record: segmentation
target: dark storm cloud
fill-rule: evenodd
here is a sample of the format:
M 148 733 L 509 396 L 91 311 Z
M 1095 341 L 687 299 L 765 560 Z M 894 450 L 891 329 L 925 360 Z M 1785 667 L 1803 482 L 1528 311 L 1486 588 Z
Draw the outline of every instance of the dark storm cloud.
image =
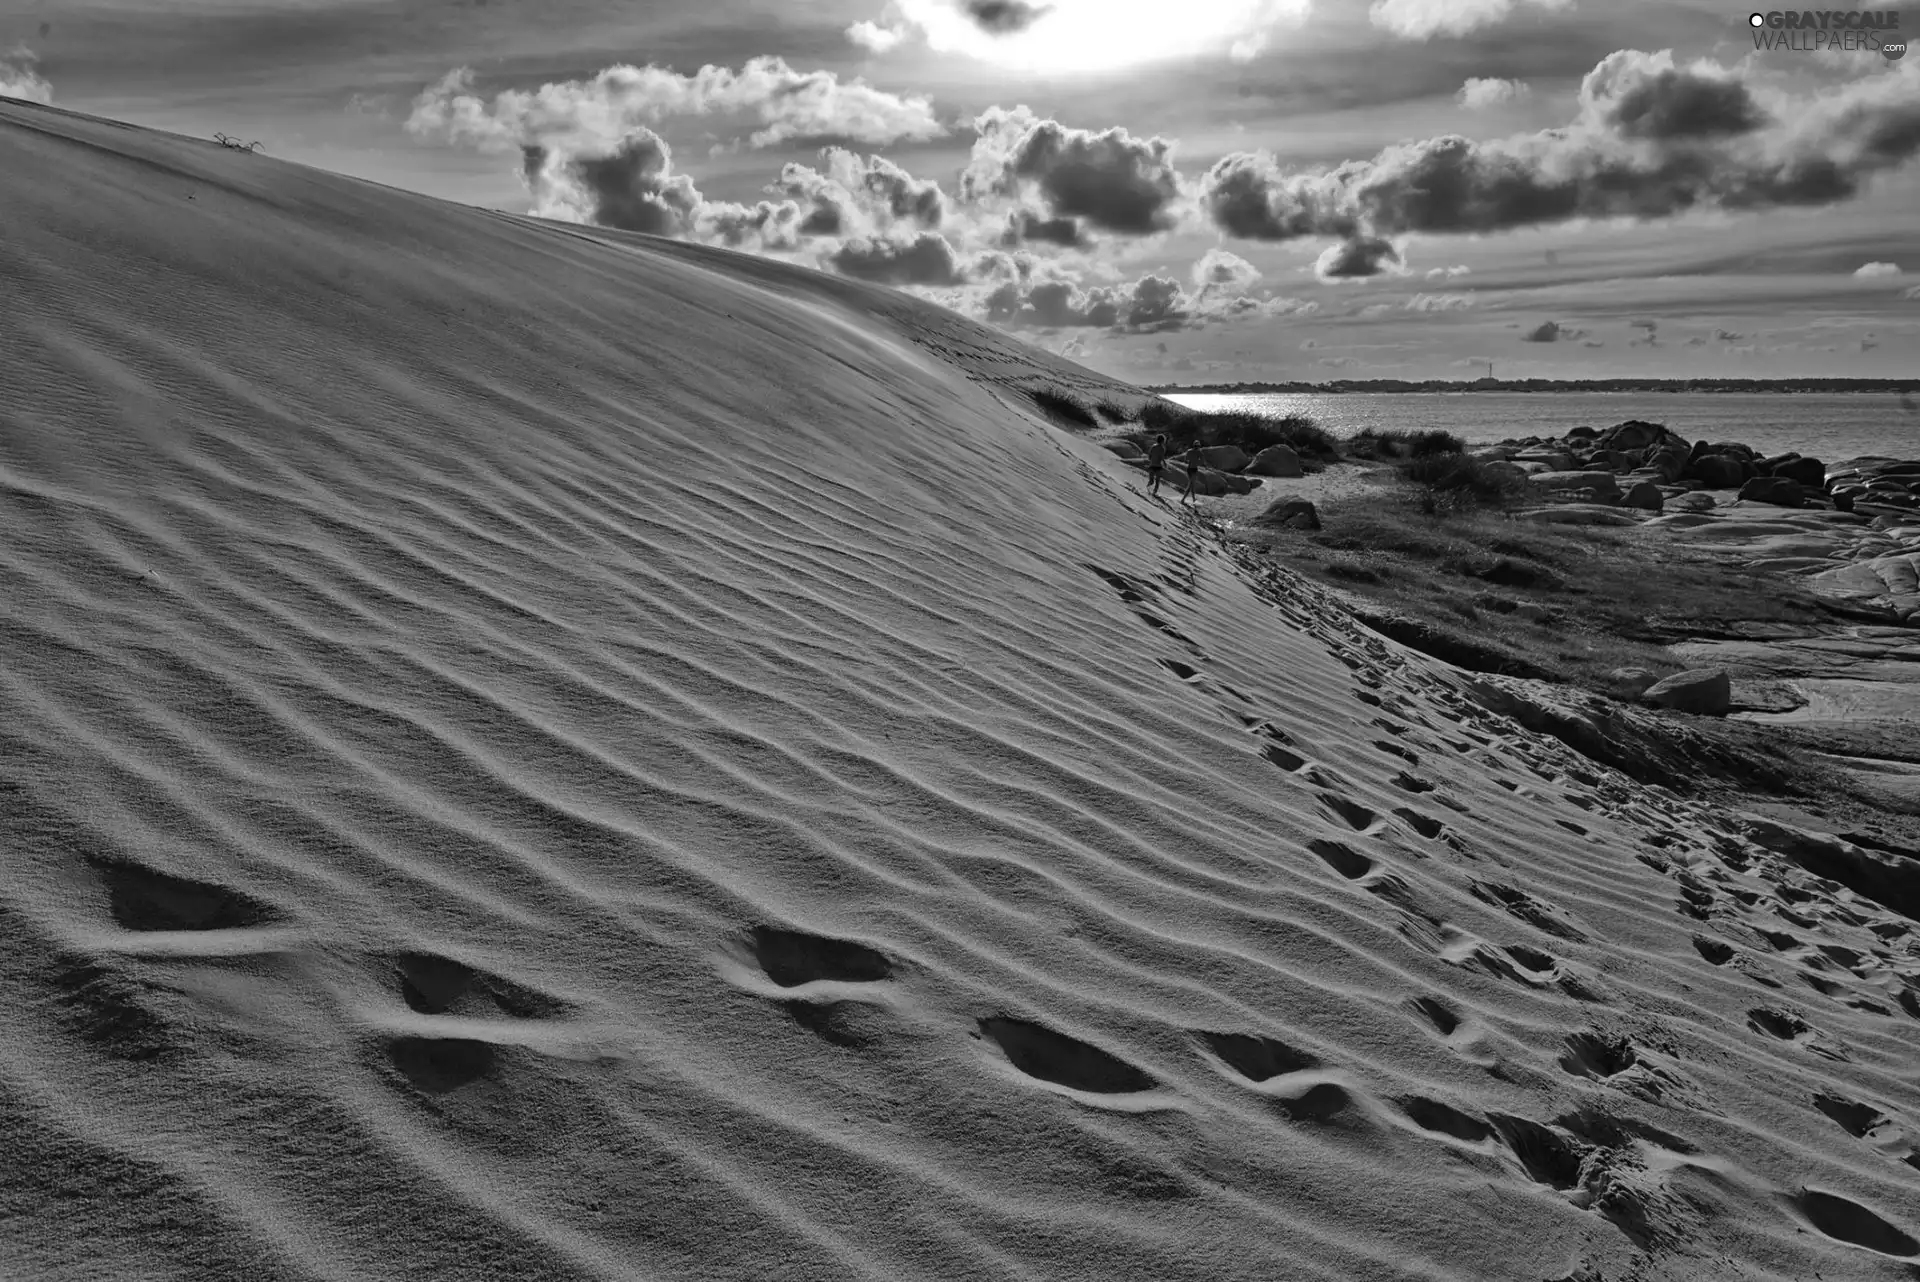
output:
M 922 232 L 908 240 L 859 239 L 847 241 L 826 260 L 837 272 L 860 279 L 896 285 L 950 285 L 959 283 L 964 277 L 954 247 L 942 236 L 934 232 Z
M 1485 232 L 1591 217 L 1661 218 L 1704 206 L 1743 209 L 1830 203 L 1852 197 L 1872 175 L 1904 164 L 1920 152 L 1920 78 L 1900 65 L 1785 113 L 1766 114 L 1738 72 L 1711 67 L 1675 68 L 1669 55 L 1622 51 L 1603 60 L 1582 82 L 1579 118 L 1567 127 L 1485 143 L 1454 135 L 1388 147 L 1373 158 L 1320 172 L 1286 173 L 1265 153 L 1235 153 L 1216 163 L 1200 182 L 1201 205 L 1216 226 L 1234 236 L 1266 240 L 1329 235 Z
M 1595 69 L 1615 68 L 1622 82 L 1616 86 L 1595 86 L 1594 101 L 1604 103 L 1601 119 L 1623 138 L 1652 140 L 1712 138 L 1746 134 L 1769 121 L 1747 85 L 1734 76 L 1702 75 L 1668 67 L 1650 71 L 1642 64 L 1618 64 L 1618 53 Z
M 1547 321 L 1521 335 L 1521 341 L 1533 343 L 1547 343 L 1559 341 L 1573 341 L 1584 337 L 1585 331 L 1565 326 L 1553 321 Z
M 971 200 L 1030 192 L 1040 201 L 1046 218 L 1075 217 L 1103 230 L 1140 236 L 1172 227 L 1181 182 L 1172 162 L 1172 144 L 1163 138 L 1137 138 L 1121 127 L 1098 132 L 1070 128 L 1020 106 L 1010 110 L 994 107 L 974 122 L 979 135 L 961 185 L 962 196 Z
M 671 236 L 687 232 L 704 201 L 689 176 L 672 174 L 671 153 L 665 141 L 643 127 L 631 133 L 608 150 L 561 151 L 533 144 L 522 149 L 522 176 L 534 198 L 536 214 L 552 217 L 565 217 L 619 229 Z
M 1402 260 L 1398 250 L 1385 239 L 1374 237 L 1353 237 L 1331 247 L 1320 256 L 1315 265 L 1316 273 L 1322 280 L 1354 279 L 1372 277 L 1401 266 Z
M 962 11 L 982 30 L 995 35 L 1017 34 L 1030 26 L 1048 11 L 1048 6 L 1037 6 L 1021 0 L 964 0 Z

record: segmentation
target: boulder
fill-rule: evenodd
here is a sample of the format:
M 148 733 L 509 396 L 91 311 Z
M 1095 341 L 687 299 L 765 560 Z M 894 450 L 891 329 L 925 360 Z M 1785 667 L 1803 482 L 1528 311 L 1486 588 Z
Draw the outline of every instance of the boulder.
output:
M 1688 459 L 1687 448 L 1676 440 L 1670 444 L 1664 444 L 1650 448 L 1644 456 L 1643 467 L 1647 470 L 1656 473 L 1663 482 L 1677 481 L 1686 470 Z
M 1534 474 L 1529 480 L 1536 491 L 1577 490 L 1591 494 L 1600 499 L 1610 501 L 1619 495 L 1618 479 L 1611 472 L 1598 470 L 1582 471 L 1553 471 Z
M 1615 426 L 1600 438 L 1602 448 L 1641 451 L 1661 441 L 1667 434 L 1667 429 L 1661 425 L 1639 420 L 1630 420 Z
M 1226 472 L 1236 472 L 1244 469 L 1252 459 L 1244 450 L 1232 445 L 1219 445 L 1202 449 L 1200 456 L 1203 467 Z
M 1224 481 L 1227 492 L 1238 496 L 1249 493 L 1260 483 L 1255 479 L 1229 472 L 1218 472 Z
M 1549 472 L 1565 472 L 1575 470 L 1575 458 L 1571 453 L 1564 451 L 1529 451 L 1515 455 L 1513 461 L 1521 463 L 1539 463 Z
M 1656 674 L 1644 668 L 1625 667 L 1612 670 L 1607 674 L 1606 681 L 1609 687 L 1618 694 L 1630 698 L 1639 698 L 1658 681 Z
M 1484 464 L 1482 468 L 1483 474 L 1499 483 L 1519 490 L 1528 483 L 1530 474 L 1520 465 L 1502 460 L 1493 460 Z
M 1664 509 L 1664 495 L 1658 486 L 1650 482 L 1643 481 L 1633 486 L 1626 492 L 1621 501 L 1622 506 L 1658 512 Z
M 1130 440 L 1120 439 L 1102 443 L 1105 448 L 1120 458 L 1130 460 L 1139 460 L 1144 458 L 1144 451 L 1136 444 Z
M 1772 468 L 1772 475 L 1797 481 L 1804 489 L 1819 491 L 1825 487 L 1825 465 L 1818 459 L 1802 457 L 1797 457 Z
M 1804 502 L 1804 491 L 1798 482 L 1784 477 L 1768 476 L 1759 476 L 1745 483 L 1739 491 L 1739 499 L 1789 508 L 1800 508 Z
M 1694 460 L 1689 469 L 1691 476 L 1708 489 L 1737 489 L 1744 481 L 1743 469 L 1739 460 L 1723 453 L 1715 452 Z
M 1283 444 L 1276 444 L 1259 452 L 1246 467 L 1246 471 L 1254 475 L 1274 477 L 1297 478 L 1305 474 L 1300 458 L 1294 450 Z
M 1251 520 L 1252 524 L 1273 528 L 1316 530 L 1323 528 L 1313 504 L 1307 500 L 1295 498 L 1283 498 L 1277 500 Z
M 1779 474 L 1776 469 L 1785 464 L 1795 461 L 1801 457 L 1797 452 L 1788 452 L 1758 460 L 1757 464 L 1762 475 L 1775 475 Z
M 1578 426 L 1569 430 L 1566 435 L 1569 440 L 1580 439 L 1590 440 L 1599 435 L 1596 429 L 1589 426 Z
M 1704 668 L 1685 671 L 1663 679 L 1645 690 L 1644 699 L 1664 707 L 1700 715 L 1723 716 L 1731 707 L 1731 687 L 1727 671 L 1722 668 Z
M 1716 501 L 1710 494 L 1695 492 L 1669 500 L 1668 506 L 1679 512 L 1699 513 L 1709 511 L 1717 506 Z

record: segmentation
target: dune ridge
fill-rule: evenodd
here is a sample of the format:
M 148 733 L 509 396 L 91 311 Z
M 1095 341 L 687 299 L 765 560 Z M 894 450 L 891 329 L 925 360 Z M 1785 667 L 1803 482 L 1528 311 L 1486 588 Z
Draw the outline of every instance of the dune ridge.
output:
M 0 850 L 1 1273 L 28 1277 L 1697 1278 L 1911 1277 L 1920 1257 L 1920 956 L 1909 916 L 1794 862 L 1790 838 L 1627 780 L 1480 708 L 1444 667 L 1371 634 L 1306 582 L 1242 565 L 1100 450 L 1040 419 L 1022 390 L 1105 380 L 907 296 L 723 251 L 477 211 L 122 124 L 0 101 Z

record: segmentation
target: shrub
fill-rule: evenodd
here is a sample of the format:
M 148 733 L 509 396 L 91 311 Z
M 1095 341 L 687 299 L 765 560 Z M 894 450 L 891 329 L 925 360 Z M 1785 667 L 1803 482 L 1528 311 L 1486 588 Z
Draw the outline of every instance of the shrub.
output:
M 1491 468 L 1482 460 L 1460 453 L 1437 453 L 1411 458 L 1399 464 L 1397 468 L 1406 480 L 1423 488 L 1421 509 L 1435 515 L 1483 502 L 1505 503 L 1520 497 L 1526 484 L 1507 470 Z
M 1028 395 L 1042 411 L 1052 417 L 1074 423 L 1086 428 L 1097 428 L 1102 425 L 1094 412 L 1083 400 L 1051 387 L 1030 390 Z
M 1275 444 L 1286 444 L 1306 461 L 1338 458 L 1336 440 L 1313 420 L 1305 415 L 1274 415 L 1251 411 L 1202 412 L 1157 397 L 1143 407 L 1139 416 L 1144 429 L 1134 435 L 1143 444 L 1155 434 L 1166 433 L 1174 450 L 1183 449 L 1197 441 L 1204 446 L 1234 445 L 1253 455 Z
M 1406 458 L 1424 458 L 1438 455 L 1463 453 L 1466 443 L 1452 433 L 1435 429 L 1414 432 L 1398 429 L 1377 429 L 1367 428 L 1347 439 L 1343 444 L 1344 453 L 1351 458 L 1378 460 L 1392 460 Z

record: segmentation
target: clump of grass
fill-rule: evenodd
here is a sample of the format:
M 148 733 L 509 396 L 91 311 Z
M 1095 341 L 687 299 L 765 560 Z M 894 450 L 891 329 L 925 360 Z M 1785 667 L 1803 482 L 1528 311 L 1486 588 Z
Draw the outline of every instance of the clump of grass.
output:
M 1201 446 L 1233 445 L 1252 455 L 1274 445 L 1288 445 L 1306 462 L 1330 461 L 1339 457 L 1336 439 L 1311 418 L 1303 415 L 1274 415 L 1245 411 L 1206 412 L 1161 399 L 1154 399 L 1141 408 L 1140 419 L 1144 430 L 1136 434 L 1142 445 L 1154 435 L 1164 433 L 1175 450 L 1184 449 L 1197 441 Z
M 1029 397 L 1042 411 L 1051 417 L 1072 423 L 1090 429 L 1101 427 L 1101 423 L 1093 408 L 1080 398 L 1051 387 L 1044 387 L 1028 391 Z
M 1421 487 L 1417 502 L 1423 512 L 1430 515 L 1446 515 L 1484 504 L 1505 506 L 1521 498 L 1526 492 L 1526 482 L 1507 469 L 1491 467 L 1485 461 L 1458 452 L 1426 454 L 1409 458 L 1397 466 L 1406 481 Z
M 1342 442 L 1343 452 L 1350 458 L 1383 461 L 1461 454 L 1466 449 L 1465 441 L 1452 433 L 1436 429 L 1418 431 L 1367 428 Z

